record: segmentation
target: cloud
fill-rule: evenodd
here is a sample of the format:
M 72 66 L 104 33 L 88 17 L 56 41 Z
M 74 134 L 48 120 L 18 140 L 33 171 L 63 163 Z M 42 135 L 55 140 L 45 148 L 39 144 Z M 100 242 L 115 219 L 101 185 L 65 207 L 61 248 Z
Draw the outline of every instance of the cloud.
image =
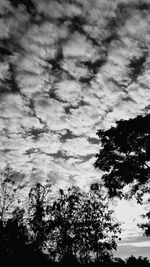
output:
M 80 97 L 81 88 L 80 84 L 74 81 L 64 80 L 59 83 L 56 83 L 55 86 L 56 90 L 55 88 L 56 95 L 57 93 L 59 98 L 60 97 L 61 100 L 66 101 L 71 104 L 76 105 L 77 105 L 80 100 L 81 96 Z
M 65 57 L 81 57 L 79 58 L 85 60 L 92 59 L 95 55 L 95 50 L 90 42 L 88 42 L 84 36 L 76 32 L 71 36 L 71 39 L 69 40 L 68 41 L 63 48 L 63 53 Z
M 75 138 L 67 140 L 66 141 L 64 144 L 63 146 L 62 144 L 61 150 L 65 152 L 67 155 L 75 157 L 80 156 L 87 156 L 89 152 L 94 155 L 95 155 L 97 151 L 97 146 L 92 144 L 92 145 L 84 138 L 83 138 L 77 137 L 79 138 Z
M 126 243 L 119 244 L 119 246 L 127 246 L 140 247 L 150 247 L 150 241 L 140 241 L 142 242 L 138 242 Z

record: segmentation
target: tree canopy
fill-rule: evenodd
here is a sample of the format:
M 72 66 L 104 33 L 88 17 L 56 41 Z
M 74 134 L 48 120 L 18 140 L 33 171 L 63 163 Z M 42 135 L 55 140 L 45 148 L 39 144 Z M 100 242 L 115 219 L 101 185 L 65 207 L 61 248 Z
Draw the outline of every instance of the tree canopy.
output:
M 105 196 L 102 195 L 100 187 L 97 183 L 96 185 L 92 185 L 90 191 L 86 193 L 82 191 L 77 187 L 69 188 L 66 192 L 61 189 L 58 197 L 53 203 L 49 210 L 53 223 L 53 227 L 50 228 L 50 249 L 56 257 L 63 258 L 67 255 L 74 255 L 75 257 L 79 257 L 81 262 L 88 263 L 93 255 L 97 261 L 104 260 L 105 257 L 109 258 L 113 249 L 117 248 L 116 241 L 117 235 L 120 231 L 119 224 L 114 221 L 113 216 L 113 212 L 108 206 L 108 202 Z
M 97 262 L 104 262 L 112 259 L 112 251 L 117 248 L 116 240 L 120 231 L 120 227 L 113 216 L 113 210 L 109 208 L 109 204 L 107 198 L 103 193 L 101 187 L 98 183 L 92 184 L 88 192 L 86 192 L 77 187 L 73 187 L 66 189 L 60 189 L 52 200 L 52 189 L 50 183 L 42 184 L 38 183 L 33 187 L 31 188 L 27 198 L 26 205 L 24 208 L 18 207 L 14 208 L 10 214 L 5 218 L 5 222 L 1 217 L 0 224 L 0 255 L 5 257 L 10 256 L 16 257 L 18 251 L 22 256 L 25 251 L 29 257 L 32 250 L 32 255 L 35 255 L 39 257 L 46 256 L 54 262 L 59 261 L 63 261 L 66 259 L 77 259 L 81 263 L 90 263 L 93 258 Z M 12 199 L 12 190 L 10 190 L 10 199 Z M 5 168 L 4 175 L 9 173 Z
M 123 189 L 126 185 L 130 185 L 130 196 L 136 195 L 137 198 L 140 202 L 141 198 L 141 195 L 146 192 L 149 192 L 149 188 L 148 184 L 150 180 L 150 118 L 150 114 L 143 116 L 139 116 L 133 119 L 125 120 L 118 121 L 116 127 L 112 127 L 107 130 L 98 130 L 97 133 L 100 139 L 101 147 L 99 152 L 96 156 L 97 158 L 94 166 L 104 172 L 102 179 L 108 191 L 110 197 L 118 196 L 119 197 L 123 197 Z
M 21 188 L 24 175 L 19 173 L 15 171 L 8 165 L 6 165 L 6 167 L 2 170 L 0 172 L 0 219 L 3 223 L 5 220 L 9 215 L 9 214 L 11 211 L 11 209 L 14 209 L 15 203 L 18 199 L 18 195 L 19 191 Z
M 109 197 L 130 198 L 134 196 L 140 204 L 142 202 L 144 193 L 150 193 L 150 188 L 149 184 L 150 180 L 150 114 L 144 116 L 139 116 L 134 119 L 124 120 L 118 121 L 116 127 L 112 127 L 107 130 L 99 130 L 97 133 L 100 139 L 101 147 L 99 153 L 96 155 L 97 159 L 94 166 L 104 172 L 102 179 L 106 188 L 108 189 L 108 193 Z M 147 236 L 150 236 L 150 212 L 147 212 L 143 217 L 147 218 L 149 222 L 139 225 L 144 231 Z M 128 185 L 128 192 L 123 191 L 124 187 Z
M 47 200 L 48 196 L 51 192 L 51 184 L 48 183 L 44 185 L 38 183 L 33 187 L 31 188 L 28 196 L 28 200 L 27 213 L 26 220 L 29 226 L 30 232 L 31 233 L 30 238 L 31 239 L 35 249 L 37 251 L 42 249 L 47 239 L 46 236 L 46 228 L 47 226 L 45 218 L 46 216 L 46 212 Z

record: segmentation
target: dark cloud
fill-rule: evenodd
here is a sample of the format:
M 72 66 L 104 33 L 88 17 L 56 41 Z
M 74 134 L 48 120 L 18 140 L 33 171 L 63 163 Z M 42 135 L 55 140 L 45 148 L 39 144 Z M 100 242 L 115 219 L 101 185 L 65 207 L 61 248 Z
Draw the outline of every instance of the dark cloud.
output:
M 60 141 L 60 142 L 64 142 L 68 139 L 72 139 L 76 137 L 77 137 L 77 136 L 73 134 L 70 130 L 66 129 L 64 134 L 61 134 Z
M 131 84 L 133 82 L 136 82 L 137 78 L 142 75 L 142 74 L 144 71 L 144 63 L 146 62 L 148 55 L 148 51 L 144 51 L 142 55 L 138 58 L 134 58 L 130 60 L 130 62 L 128 66 L 129 70 L 129 76 L 131 80 Z
M 24 7 L 28 10 L 26 11 L 32 14 L 35 14 L 35 10 L 36 11 L 34 2 L 30 0 L 9 0 L 9 1 L 12 5 L 13 6 L 16 8 L 17 8 L 21 5 L 26 6 Z

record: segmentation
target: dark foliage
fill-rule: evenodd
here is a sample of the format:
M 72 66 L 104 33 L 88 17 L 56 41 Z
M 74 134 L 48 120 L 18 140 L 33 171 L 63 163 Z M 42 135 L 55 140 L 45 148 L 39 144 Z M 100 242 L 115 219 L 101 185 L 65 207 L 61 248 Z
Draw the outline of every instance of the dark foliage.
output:
M 150 265 L 149 260 L 145 257 L 141 257 L 141 256 L 137 258 L 133 257 L 135 256 L 130 256 L 130 257 L 126 259 L 126 266 L 138 266 L 136 267 L 140 266 L 143 267 L 141 266 L 145 267 L 143 266 L 149 266 Z
M 147 222 L 139 225 L 139 228 L 140 226 L 143 230 L 146 236 L 150 236 L 150 212 L 147 212 L 147 213 L 142 216 L 142 217 L 147 219 Z M 149 200 L 150 202 L 150 199 Z
M 113 211 L 108 209 L 108 203 L 105 203 L 105 197 L 101 196 L 99 192 L 101 190 L 93 190 L 91 189 L 89 193 L 83 193 L 79 188 L 73 187 L 66 192 L 60 189 L 58 198 L 54 201 L 52 205 L 47 207 L 47 213 L 50 217 L 49 224 L 50 222 L 49 241 L 49 249 L 51 257 L 55 260 L 63 260 L 67 256 L 79 258 L 79 262 L 88 263 L 93 255 L 97 261 L 104 259 L 107 254 L 107 258 L 111 257 L 111 253 L 112 249 L 116 249 L 116 244 L 115 240 L 119 231 L 119 225 L 113 221 L 111 216 Z
M 4 223 L 2 220 L 0 223 L 0 252 L 1 260 L 4 260 L 6 263 L 9 258 L 12 260 L 18 257 L 18 255 L 24 255 L 25 247 L 25 245 L 28 240 L 28 232 L 25 224 L 24 223 L 23 215 L 25 210 L 17 208 L 16 209 L 13 213 L 11 218 L 10 218 Z
M 139 203 L 142 203 L 142 198 L 144 193 L 149 193 L 150 191 L 149 185 L 150 177 L 150 164 L 149 166 L 150 158 L 150 117 L 149 113 L 146 117 L 139 116 L 134 119 L 131 119 L 127 121 L 118 121 L 116 127 L 113 127 L 106 131 L 102 130 L 98 130 L 98 135 L 100 139 L 102 147 L 97 155 L 97 159 L 95 163 L 95 166 L 104 172 L 102 179 L 108 191 L 109 197 L 135 197 Z M 148 213 L 142 217 L 148 218 L 148 223 L 140 225 L 148 237 L 150 234 L 150 212 L 146 212 Z M 127 184 L 129 186 L 129 190 L 126 194 L 122 191 Z
M 17 202 L 18 198 L 18 192 L 21 188 L 22 184 L 22 180 L 24 176 L 23 174 L 18 173 L 12 169 L 8 164 L 0 173 L 0 219 L 2 223 L 4 223 L 10 212 L 10 210 L 13 211 L 15 206 L 15 202 Z M 17 176 L 17 180 L 16 178 Z
M 27 213 L 28 211 L 27 218 L 28 222 L 30 230 L 31 230 L 31 237 L 32 243 L 37 251 L 39 251 L 42 249 L 43 245 L 46 240 L 46 225 L 45 216 L 46 200 L 48 195 L 50 191 L 50 187 L 52 187 L 48 184 L 47 184 L 44 186 L 39 183 L 37 183 L 35 187 L 31 188 L 29 195 L 29 203 Z
M 56 199 L 54 200 L 51 199 L 51 185 L 48 183 L 44 185 L 37 183 L 30 191 L 25 209 L 17 207 L 12 213 L 9 209 L 6 217 L 2 216 L 0 223 L 0 253 L 1 259 L 8 258 L 17 263 L 19 256 L 25 257 L 26 264 L 29 264 L 29 258 L 37 262 L 50 262 L 63 264 L 68 261 L 73 264 L 86 263 L 90 264 L 92 259 L 96 262 L 104 262 L 112 259 L 112 250 L 116 248 L 116 241 L 117 235 L 120 230 L 119 226 L 112 217 L 113 211 L 108 208 L 108 202 L 101 192 L 100 184 L 93 184 L 88 194 L 75 187 L 70 188 L 66 191 L 60 190 Z M 4 173 L 10 176 L 10 170 L 7 168 Z M 5 180 L 5 187 L 10 182 Z
M 5 261 L 6 265 L 12 265 L 19 266 L 22 261 L 26 264 L 37 264 L 41 266 L 63 266 L 67 264 L 74 266 L 80 266 L 84 265 L 95 266 L 130 266 L 136 263 L 136 266 L 143 265 L 149 266 L 149 261 L 145 258 L 141 258 L 137 259 L 133 257 L 125 262 L 118 258 L 113 258 L 113 250 L 117 248 L 116 241 L 117 236 L 120 231 L 119 225 L 113 220 L 113 211 L 109 209 L 107 200 L 101 186 L 97 183 L 91 185 L 90 189 L 87 193 L 76 187 L 69 188 L 65 190 L 60 189 L 55 199 L 51 198 L 51 184 L 47 183 L 43 185 L 38 182 L 30 191 L 24 209 L 19 207 L 12 210 L 8 210 L 7 216 L 2 216 L 0 222 L 0 253 L 1 261 Z M 4 179 L 6 188 L 13 176 L 13 171 L 7 167 L 1 175 Z M 14 202 L 11 194 L 10 199 Z
M 149 190 L 148 185 L 150 174 L 150 168 L 148 164 L 150 157 L 150 115 L 144 116 L 146 117 L 138 116 L 137 118 L 126 121 L 118 121 L 117 126 L 105 131 L 100 129 L 97 133 L 100 139 L 102 148 L 100 149 L 99 154 L 96 155 L 97 159 L 94 165 L 105 173 L 102 178 L 106 187 L 108 188 L 108 192 L 110 197 L 118 196 L 121 197 L 123 196 L 122 189 L 127 185 L 132 185 L 130 193 L 131 196 L 135 195 L 140 202 L 141 198 L 141 194 Z

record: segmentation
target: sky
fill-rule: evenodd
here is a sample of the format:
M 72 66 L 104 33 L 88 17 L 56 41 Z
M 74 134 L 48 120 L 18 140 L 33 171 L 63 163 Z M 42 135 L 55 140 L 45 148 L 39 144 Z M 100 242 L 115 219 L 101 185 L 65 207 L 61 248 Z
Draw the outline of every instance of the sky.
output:
M 150 33 L 149 29 L 150 19 L 150 4 L 149 0 L 42 0 L 0 0 L 0 168 L 3 169 L 8 163 L 17 172 L 25 174 L 24 183 L 26 189 L 36 182 L 41 182 L 50 179 L 56 188 L 65 187 L 76 185 L 86 189 L 93 182 L 100 181 L 102 173 L 93 166 L 95 155 L 100 150 L 100 143 L 96 133 L 98 129 L 108 129 L 121 119 L 125 120 L 149 113 L 150 101 Z M 122 242 L 119 246 L 120 253 L 126 254 L 128 250 L 130 255 L 134 249 L 140 253 L 146 253 L 150 257 L 149 251 L 150 243 L 148 238 L 142 237 L 142 231 L 135 225 L 142 220 L 140 215 L 148 210 L 150 206 L 146 199 L 143 206 L 138 205 L 134 200 L 130 201 L 123 200 L 118 202 L 115 208 L 116 217 L 123 222 Z

